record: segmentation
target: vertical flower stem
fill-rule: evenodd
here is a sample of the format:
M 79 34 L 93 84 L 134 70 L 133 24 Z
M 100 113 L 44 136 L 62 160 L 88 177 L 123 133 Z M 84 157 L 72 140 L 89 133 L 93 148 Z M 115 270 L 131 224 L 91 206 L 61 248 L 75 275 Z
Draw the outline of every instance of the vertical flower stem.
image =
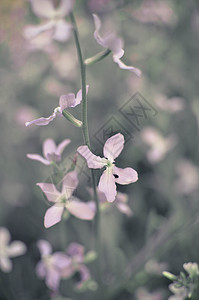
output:
M 80 66 L 81 74 L 82 99 L 82 121 L 83 123 L 82 128 L 84 141 L 86 145 L 90 148 L 91 148 L 88 128 L 87 108 L 87 104 L 86 83 L 86 65 L 84 62 L 83 58 L 80 44 L 79 39 L 78 31 L 75 19 L 73 13 L 70 13 L 70 16 L 71 22 L 73 26 L 73 31 L 77 52 Z M 97 248 L 99 265 L 100 267 L 100 244 L 101 246 L 100 237 L 100 217 L 99 202 L 96 187 L 94 170 L 91 170 L 92 185 L 93 187 L 94 194 L 94 198 L 96 205 L 95 226 L 97 240 L 96 247 Z

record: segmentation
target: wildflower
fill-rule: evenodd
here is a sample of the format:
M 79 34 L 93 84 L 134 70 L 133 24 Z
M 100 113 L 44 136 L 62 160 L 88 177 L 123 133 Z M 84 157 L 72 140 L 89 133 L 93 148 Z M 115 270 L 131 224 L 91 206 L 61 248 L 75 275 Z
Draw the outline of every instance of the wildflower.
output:
M 177 142 L 176 136 L 172 135 L 171 135 L 166 138 L 165 138 L 155 129 L 151 127 L 147 127 L 142 131 L 141 136 L 142 140 L 150 147 L 147 153 L 147 157 L 148 159 L 151 163 L 157 163 L 162 160 L 163 160 L 167 153 L 174 148 Z
M 109 138 L 105 143 L 103 150 L 104 158 L 102 158 L 93 154 L 86 145 L 80 146 L 76 151 L 83 156 L 87 160 L 87 164 L 89 168 L 97 169 L 107 167 L 101 176 L 98 187 L 100 191 L 104 193 L 106 197 L 108 202 L 112 202 L 115 200 L 117 192 L 115 183 L 123 184 L 129 184 L 138 181 L 138 175 L 136 171 L 131 168 L 127 168 L 123 169 L 116 167 L 114 161 L 119 155 L 123 149 L 124 145 L 124 138 L 122 134 L 119 133 Z
M 46 32 L 51 32 L 51 37 L 57 41 L 64 42 L 69 39 L 72 27 L 71 24 L 65 21 L 64 18 L 67 15 L 72 11 L 74 4 L 74 0 L 61 0 L 59 5 L 56 9 L 52 0 L 30 0 L 30 2 L 33 12 L 39 17 L 47 19 L 47 23 L 40 25 L 36 26 L 32 25 L 25 27 L 24 34 L 25 38 L 30 39 L 34 38 L 41 33 Z
M 176 113 L 183 110 L 185 107 L 185 103 L 183 98 L 178 97 L 174 97 L 169 99 L 164 95 L 159 94 L 155 99 L 155 101 L 156 105 L 162 110 L 171 113 L 171 114 Z
M 91 278 L 90 273 L 88 269 L 85 265 L 84 263 L 85 255 L 84 253 L 85 251 L 84 247 L 81 244 L 77 243 L 71 243 L 66 250 L 68 257 L 70 257 L 71 261 L 71 265 L 62 270 L 62 278 L 68 278 L 75 274 L 77 272 L 79 273 L 80 277 L 80 279 L 76 285 L 76 286 L 79 290 L 83 285 L 86 282 Z
M 123 45 L 123 41 L 114 34 L 116 33 L 110 33 L 103 37 L 102 38 L 99 32 L 101 27 L 101 21 L 97 15 L 95 14 L 93 14 L 94 21 L 95 25 L 95 28 L 94 37 L 98 44 L 99 44 L 105 48 L 111 50 L 113 54 L 113 61 L 118 64 L 121 69 L 129 70 L 130 71 L 134 73 L 139 77 L 141 76 L 141 71 L 138 69 L 132 66 L 128 66 L 126 65 L 120 60 L 121 58 L 124 54 L 124 50 L 122 49 Z
M 13 242 L 9 244 L 11 238 L 8 229 L 4 227 L 0 227 L 0 268 L 2 271 L 7 273 L 11 271 L 12 269 L 12 263 L 10 259 L 12 257 L 14 257 L 22 255 L 26 252 L 26 247 L 24 243 L 20 241 L 13 241 Z
M 86 220 L 90 220 L 94 218 L 94 213 L 87 203 L 82 202 L 76 197 L 72 196 L 72 195 L 78 184 L 78 179 L 76 171 L 71 171 L 64 176 L 62 184 L 62 191 L 60 192 L 57 190 L 54 184 L 46 183 L 37 183 L 37 186 L 39 186 L 49 201 L 55 204 L 47 210 L 44 219 L 44 225 L 47 229 L 60 221 L 63 213 L 66 208 L 71 214 L 80 219 Z
M 116 196 L 114 204 L 119 211 L 125 214 L 129 217 L 133 214 L 131 209 L 128 205 L 127 203 L 128 201 L 128 195 L 124 193 L 118 192 Z M 109 209 L 110 207 L 109 203 L 107 201 L 105 194 L 97 189 L 99 202 L 100 204 L 100 208 L 105 211 Z M 89 204 L 95 212 L 96 209 L 96 206 L 94 201 L 90 201 Z M 90 194 L 94 197 L 92 189 L 89 189 Z
M 62 95 L 59 100 L 59 106 L 56 108 L 55 108 L 53 113 L 48 117 L 47 118 L 43 117 L 25 123 L 25 126 L 29 126 L 33 124 L 41 126 L 47 125 L 57 117 L 57 116 L 62 117 L 65 109 L 69 107 L 74 107 L 81 103 L 82 99 L 82 90 L 79 90 L 75 98 L 75 94 L 71 93 L 70 93 L 66 95 Z M 88 92 L 88 84 L 87 86 L 87 94 Z M 82 121 L 79 121 L 75 119 L 76 121 L 80 122 Z
M 45 278 L 46 285 L 51 289 L 55 291 L 57 291 L 61 277 L 61 273 L 64 268 L 68 268 L 71 264 L 71 260 L 65 253 L 61 252 L 56 252 L 52 255 L 52 248 L 49 242 L 48 242 L 44 240 L 39 240 L 37 244 L 41 254 L 41 259 L 37 265 L 36 268 L 36 272 L 37 276 L 41 278 Z
M 55 143 L 52 139 L 46 139 L 43 144 L 43 158 L 41 155 L 35 154 L 27 154 L 27 157 L 30 159 L 39 161 L 44 164 L 46 165 L 50 165 L 53 161 L 57 162 L 61 161 L 61 155 L 64 150 L 64 149 L 71 141 L 68 139 L 63 140 L 57 147 Z

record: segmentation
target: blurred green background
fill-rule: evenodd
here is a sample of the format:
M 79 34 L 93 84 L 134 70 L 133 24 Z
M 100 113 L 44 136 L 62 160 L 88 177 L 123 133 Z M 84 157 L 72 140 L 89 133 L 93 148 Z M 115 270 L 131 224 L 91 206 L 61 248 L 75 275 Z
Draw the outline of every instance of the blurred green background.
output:
M 198 140 L 199 118 L 198 86 L 199 50 L 199 8 L 198 1 L 129 1 L 125 0 L 107 1 L 77 1 L 74 12 L 77 20 L 84 57 L 89 57 L 102 50 L 93 37 L 94 28 L 92 14 L 97 13 L 103 20 L 103 27 L 114 29 L 124 40 L 125 55 L 123 61 L 142 70 L 142 77 L 138 78 L 132 73 L 119 69 L 109 56 L 101 62 L 87 68 L 87 81 L 89 85 L 88 108 L 89 127 L 92 146 L 96 153 L 102 154 L 102 145 L 107 138 L 106 133 L 122 131 L 128 140 L 124 149 L 117 161 L 119 167 L 134 167 L 140 176 L 136 184 L 125 186 L 118 186 L 118 190 L 129 194 L 129 205 L 133 212 L 133 216 L 128 218 L 113 207 L 110 211 L 102 215 L 101 227 L 103 239 L 103 277 L 105 285 L 108 286 L 107 299 L 122 300 L 165 300 L 172 294 L 168 290 L 169 280 L 162 277 L 161 272 L 165 270 L 175 273 L 180 273 L 184 262 L 199 262 L 198 171 Z M 13 271 L 9 274 L 0 273 L 0 299 L 25 300 L 50 299 L 50 293 L 45 284 L 36 277 L 35 266 L 39 259 L 39 253 L 36 246 L 37 239 L 48 239 L 52 244 L 54 250 L 64 250 L 70 241 L 80 242 L 89 250 L 94 247 L 93 224 L 72 218 L 46 230 L 43 225 L 43 217 L 48 205 L 35 183 L 46 181 L 53 172 L 52 166 L 45 167 L 38 162 L 31 161 L 26 157 L 27 153 L 42 153 L 42 142 L 47 138 L 53 138 L 57 143 L 69 137 L 72 141 L 64 153 L 64 167 L 67 167 L 77 147 L 83 144 L 81 131 L 62 118 L 58 118 L 49 125 L 41 127 L 34 126 L 26 128 L 24 123 L 40 116 L 48 117 L 58 105 L 59 95 L 78 91 L 80 87 L 79 69 L 73 37 L 67 43 L 59 44 L 55 42 L 41 50 L 40 42 L 32 47 L 23 37 L 23 30 L 27 24 L 39 24 L 40 20 L 32 13 L 28 2 L 21 0 L 0 0 L 0 139 L 1 143 L 0 168 L 0 225 L 8 228 L 13 239 L 22 240 L 28 247 L 27 253 L 23 256 L 13 259 Z M 73 288 L 73 279 L 61 282 L 61 294 L 74 299 L 100 299 L 97 291 L 75 292 Z M 137 92 L 141 104 L 149 109 L 146 116 L 136 106 L 136 97 L 130 102 L 139 115 L 139 126 L 135 126 L 133 116 L 128 114 L 130 121 L 120 111 Z M 82 173 L 79 162 L 80 184 L 76 194 L 85 201 L 90 200 L 88 192 L 84 188 L 89 181 L 89 172 L 85 167 Z M 149 146 L 144 138 L 144 130 L 151 128 L 156 132 L 153 147 L 162 153 L 157 161 L 150 157 Z M 96 265 L 94 261 L 89 267 L 94 280 L 96 275 Z M 165 141 L 171 135 L 175 142 L 168 149 Z M 81 118 L 79 106 L 73 111 L 77 118 Z M 126 270 L 131 274 L 130 279 L 125 280 Z

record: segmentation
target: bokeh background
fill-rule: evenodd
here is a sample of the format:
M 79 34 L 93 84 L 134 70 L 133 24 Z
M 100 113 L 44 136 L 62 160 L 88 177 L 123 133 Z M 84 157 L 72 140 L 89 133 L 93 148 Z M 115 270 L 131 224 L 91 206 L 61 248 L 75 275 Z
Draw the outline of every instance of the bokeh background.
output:
M 113 132 L 122 132 L 127 140 L 125 149 L 117 160 L 118 167 L 132 166 L 139 174 L 139 180 L 134 184 L 127 186 L 118 186 L 118 190 L 128 194 L 130 207 L 134 214 L 128 217 L 118 211 L 114 205 L 109 211 L 103 213 L 101 225 L 103 244 L 102 265 L 104 282 L 107 289 L 107 299 L 122 300 L 166 300 L 172 294 L 168 289 L 169 280 L 162 277 L 162 271 L 168 271 L 179 274 L 184 262 L 199 262 L 199 242 L 198 191 L 199 187 L 198 154 L 199 104 L 198 100 L 199 34 L 199 10 L 198 1 L 155 1 L 101 0 L 77 1 L 74 12 L 77 18 L 84 57 L 89 57 L 102 50 L 93 37 L 94 26 L 91 13 L 97 13 L 103 20 L 103 27 L 114 30 L 123 38 L 125 45 L 124 62 L 142 69 L 142 77 L 138 78 L 132 73 L 119 69 L 109 56 L 99 63 L 87 68 L 87 80 L 89 84 L 88 105 L 89 127 L 92 147 L 101 155 L 103 142 Z M 24 123 L 40 116 L 49 116 L 57 105 L 61 94 L 76 92 L 80 89 L 80 74 L 73 37 L 66 43 L 61 44 L 54 42 L 50 44 L 41 39 L 31 44 L 24 39 L 23 30 L 27 24 L 39 24 L 40 20 L 32 13 L 29 3 L 24 0 L 1 0 L 0 5 L 0 160 L 0 226 L 8 227 L 13 240 L 22 240 L 27 246 L 27 254 L 13 259 L 13 272 L 6 274 L 0 271 L 0 300 L 14 300 L 51 299 L 51 293 L 43 281 L 39 280 L 35 273 L 35 267 L 40 258 L 36 243 L 40 239 L 48 239 L 56 251 L 64 250 L 70 242 L 75 241 L 83 244 L 88 251 L 94 248 L 93 223 L 76 220 L 73 216 L 49 229 L 43 227 L 43 216 L 49 206 L 36 184 L 48 179 L 53 173 L 51 166 L 46 167 L 27 158 L 26 153 L 42 153 L 42 143 L 47 138 L 53 138 L 57 143 L 69 137 L 72 141 L 65 151 L 63 165 L 66 169 L 78 146 L 83 144 L 81 131 L 63 118 L 58 118 L 49 125 L 41 127 L 34 126 L 26 128 Z M 76 278 L 61 282 L 61 295 L 73 299 L 100 299 L 97 290 L 78 292 L 73 289 Z M 85 201 L 92 199 L 85 187 L 89 182 L 89 172 L 78 159 L 77 166 L 80 184 L 76 194 Z M 89 267 L 94 280 L 96 276 L 96 262 L 92 262 Z M 80 107 L 72 111 L 80 119 Z M 132 113 L 132 107 L 139 116 L 137 122 Z M 149 109 L 144 112 L 138 107 L 138 103 Z M 125 280 L 126 273 L 132 275 Z M 122 114 L 124 106 L 127 112 Z

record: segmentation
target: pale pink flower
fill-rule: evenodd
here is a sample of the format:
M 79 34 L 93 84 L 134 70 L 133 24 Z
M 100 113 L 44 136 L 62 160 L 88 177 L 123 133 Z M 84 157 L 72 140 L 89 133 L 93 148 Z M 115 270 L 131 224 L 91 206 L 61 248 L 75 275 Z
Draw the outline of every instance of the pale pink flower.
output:
M 88 269 L 85 265 L 84 263 L 85 253 L 84 254 L 85 250 L 84 248 L 81 244 L 77 243 L 71 243 L 66 250 L 66 252 L 68 256 L 71 260 L 71 265 L 62 270 L 62 278 L 68 278 L 75 274 L 77 272 L 79 273 L 80 277 L 80 279 L 76 285 L 76 287 L 80 289 L 84 283 L 90 279 L 91 278 L 90 273 Z
M 152 163 L 157 163 L 164 159 L 167 153 L 173 149 L 176 145 L 177 143 L 177 139 L 173 134 L 165 138 L 162 136 L 160 132 L 154 128 L 150 127 L 146 127 L 146 128 L 142 130 L 141 137 L 141 138 L 149 147 L 149 151 L 148 149 L 147 156 L 148 160 Z
M 129 217 L 133 214 L 131 209 L 128 205 L 127 203 L 128 201 L 128 195 L 124 193 L 118 192 L 115 199 L 114 203 L 117 209 L 121 212 L 125 214 Z M 102 192 L 97 188 L 98 197 L 100 206 L 100 208 L 104 211 L 108 210 L 111 207 L 109 202 L 107 202 L 107 199 L 104 193 Z M 93 200 L 89 202 L 90 207 L 95 211 L 96 211 L 96 205 L 94 201 Z M 89 188 L 89 191 L 93 198 L 93 190 Z
M 136 291 L 136 300 L 163 300 L 163 293 L 161 291 L 149 292 L 146 288 L 142 287 L 139 287 Z
M 12 257 L 14 257 L 22 255 L 26 252 L 26 247 L 24 243 L 20 241 L 12 241 L 14 242 L 10 243 L 10 238 L 11 240 L 10 234 L 7 228 L 3 227 L 0 227 L 0 268 L 2 271 L 7 273 L 11 271 L 12 269 L 12 263 L 10 259 Z
M 64 176 L 62 183 L 62 191 L 60 192 L 57 190 L 54 184 L 46 183 L 37 183 L 37 186 L 39 186 L 49 201 L 55 204 L 47 210 L 44 219 L 44 227 L 48 228 L 61 221 L 62 215 L 66 208 L 69 212 L 69 213 L 80 219 L 87 220 L 92 220 L 94 216 L 94 212 L 89 206 L 89 205 L 85 203 L 80 201 L 77 197 L 72 196 L 73 192 L 77 188 L 78 184 L 78 177 L 76 171 L 71 171 Z
M 57 162 L 61 161 L 61 155 L 65 148 L 71 141 L 68 139 L 63 140 L 57 147 L 53 139 L 46 139 L 43 144 L 43 158 L 41 155 L 35 154 L 27 154 L 27 157 L 30 159 L 38 161 L 46 165 L 50 165 L 53 161 L 56 162 Z
M 51 289 L 57 292 L 61 278 L 62 271 L 66 268 L 69 268 L 71 265 L 71 258 L 66 255 L 65 253 L 61 252 L 56 252 L 52 254 L 52 248 L 49 242 L 48 242 L 44 240 L 39 240 L 37 244 L 41 254 L 41 259 L 36 266 L 36 273 L 38 277 L 43 279 L 45 278 L 46 285 Z
M 115 158 L 117 158 L 123 149 L 124 145 L 124 136 L 119 133 L 109 138 L 105 143 L 103 150 L 104 158 L 94 155 L 86 145 L 80 146 L 76 151 L 83 156 L 87 160 L 87 164 L 89 168 L 96 169 L 105 167 L 105 170 L 101 176 L 98 187 L 100 191 L 104 193 L 106 197 L 108 202 L 112 202 L 115 200 L 117 192 L 116 187 L 116 183 L 124 185 L 132 183 L 138 181 L 138 175 L 136 171 L 132 168 L 128 168 L 122 169 L 115 166 Z
M 164 111 L 168 112 L 172 114 L 183 110 L 185 107 L 185 103 L 183 98 L 178 97 L 174 97 L 169 99 L 164 95 L 159 95 L 155 98 L 155 102 L 158 107 Z
M 70 93 L 66 95 L 62 95 L 59 100 L 59 106 L 55 108 L 52 114 L 48 117 L 47 118 L 43 117 L 25 123 L 25 126 L 29 126 L 33 124 L 41 126 L 47 125 L 57 117 L 57 116 L 62 117 L 62 113 L 64 109 L 71 107 L 75 107 L 81 103 L 82 99 L 82 90 L 80 89 L 77 94 L 76 97 L 74 93 Z M 86 91 L 88 94 L 88 88 L 89 86 L 87 84 Z
M 98 44 L 99 44 L 105 48 L 111 50 L 113 55 L 113 61 L 118 64 L 118 65 L 121 69 L 128 70 L 134 73 L 139 77 L 141 76 L 141 71 L 138 69 L 132 66 L 128 66 L 124 64 L 121 60 L 121 58 L 124 54 L 124 50 L 122 49 L 123 45 L 123 41 L 114 34 L 116 33 L 110 33 L 101 38 L 101 36 L 99 32 L 101 28 L 101 21 L 97 15 L 95 14 L 93 14 L 94 21 L 95 27 L 94 37 Z
M 195 165 L 190 161 L 186 159 L 180 159 L 176 164 L 176 169 L 177 177 L 174 183 L 174 187 L 177 193 L 183 195 L 188 195 L 192 193 L 197 191 L 199 187 L 199 170 L 197 166 Z
M 72 10 L 74 5 L 74 0 L 61 0 L 59 5 L 56 9 L 52 0 L 29 0 L 33 11 L 37 16 L 48 20 L 47 23 L 40 25 L 36 26 L 34 25 L 30 25 L 25 28 L 24 33 L 25 38 L 30 39 L 34 38 L 41 33 L 46 31 L 50 31 L 52 39 L 62 42 L 64 42 L 69 39 L 71 33 L 72 25 L 64 20 L 64 17 L 69 14 Z

